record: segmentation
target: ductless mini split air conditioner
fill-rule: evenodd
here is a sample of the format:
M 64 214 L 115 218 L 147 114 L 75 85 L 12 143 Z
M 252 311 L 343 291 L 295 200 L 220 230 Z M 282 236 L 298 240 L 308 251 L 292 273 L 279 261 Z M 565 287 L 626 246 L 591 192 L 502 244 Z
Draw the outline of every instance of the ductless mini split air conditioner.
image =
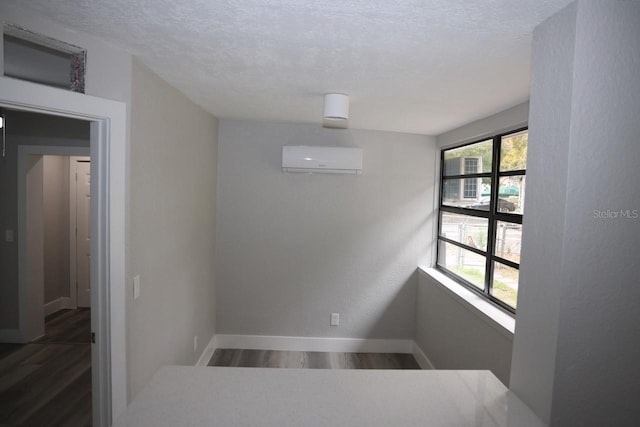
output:
M 363 162 L 362 152 L 362 148 L 348 147 L 308 146 L 282 146 L 282 172 L 315 173 L 350 174 L 361 174 Z

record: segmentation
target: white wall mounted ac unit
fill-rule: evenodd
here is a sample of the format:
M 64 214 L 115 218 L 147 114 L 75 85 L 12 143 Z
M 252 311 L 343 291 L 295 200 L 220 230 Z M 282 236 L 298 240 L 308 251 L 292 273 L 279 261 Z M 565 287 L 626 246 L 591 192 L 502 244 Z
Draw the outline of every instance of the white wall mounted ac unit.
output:
M 361 174 L 363 162 L 362 152 L 362 148 L 348 147 L 306 146 L 282 146 L 282 166 L 283 172 L 318 173 L 351 174 Z

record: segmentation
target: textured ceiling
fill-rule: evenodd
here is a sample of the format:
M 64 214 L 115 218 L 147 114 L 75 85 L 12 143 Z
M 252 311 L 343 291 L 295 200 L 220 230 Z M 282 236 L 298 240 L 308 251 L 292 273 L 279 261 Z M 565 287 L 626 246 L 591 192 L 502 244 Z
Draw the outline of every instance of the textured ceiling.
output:
M 437 134 L 525 101 L 528 97 L 531 34 L 534 27 L 567 4 L 570 0 L 333 0 L 3 0 L 38 12 L 69 27 L 99 36 L 132 52 L 155 72 L 217 117 L 273 121 L 321 123 L 323 93 L 346 92 L 351 97 L 350 127 L 430 134 Z

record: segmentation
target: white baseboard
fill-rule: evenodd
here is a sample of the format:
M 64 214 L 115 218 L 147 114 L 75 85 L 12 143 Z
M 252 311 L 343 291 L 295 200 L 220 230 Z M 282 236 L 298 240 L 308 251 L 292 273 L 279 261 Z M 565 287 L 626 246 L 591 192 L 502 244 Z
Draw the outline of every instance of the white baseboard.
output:
M 426 355 L 415 341 L 413 343 L 412 353 L 419 365 L 423 369 L 427 369 L 434 370 L 435 368 L 431 361 L 430 361 Z
M 56 312 L 63 309 L 72 308 L 70 298 L 68 297 L 61 297 L 48 303 L 44 304 L 44 316 L 47 316 Z

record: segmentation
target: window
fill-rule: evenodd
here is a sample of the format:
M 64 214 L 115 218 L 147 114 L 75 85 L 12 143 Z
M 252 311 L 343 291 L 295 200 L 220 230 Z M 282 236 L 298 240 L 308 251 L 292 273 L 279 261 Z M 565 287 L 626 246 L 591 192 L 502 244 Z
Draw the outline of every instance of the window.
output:
M 464 198 L 468 199 L 477 197 L 478 179 L 468 178 L 464 180 Z M 464 174 L 472 174 L 478 172 L 478 166 L 479 158 L 467 157 L 464 160 Z
M 440 196 L 437 259 L 437 267 L 449 276 L 509 311 L 516 312 L 522 230 L 522 216 L 525 200 L 526 164 L 528 133 L 525 128 L 511 133 L 497 135 L 491 138 L 442 151 L 441 162 L 442 166 Z
M 86 60 L 86 50 L 52 38 L 6 23 L 3 28 L 3 56 L 4 68 L 1 72 L 6 76 L 65 89 L 77 92 L 84 93 L 85 66 Z

